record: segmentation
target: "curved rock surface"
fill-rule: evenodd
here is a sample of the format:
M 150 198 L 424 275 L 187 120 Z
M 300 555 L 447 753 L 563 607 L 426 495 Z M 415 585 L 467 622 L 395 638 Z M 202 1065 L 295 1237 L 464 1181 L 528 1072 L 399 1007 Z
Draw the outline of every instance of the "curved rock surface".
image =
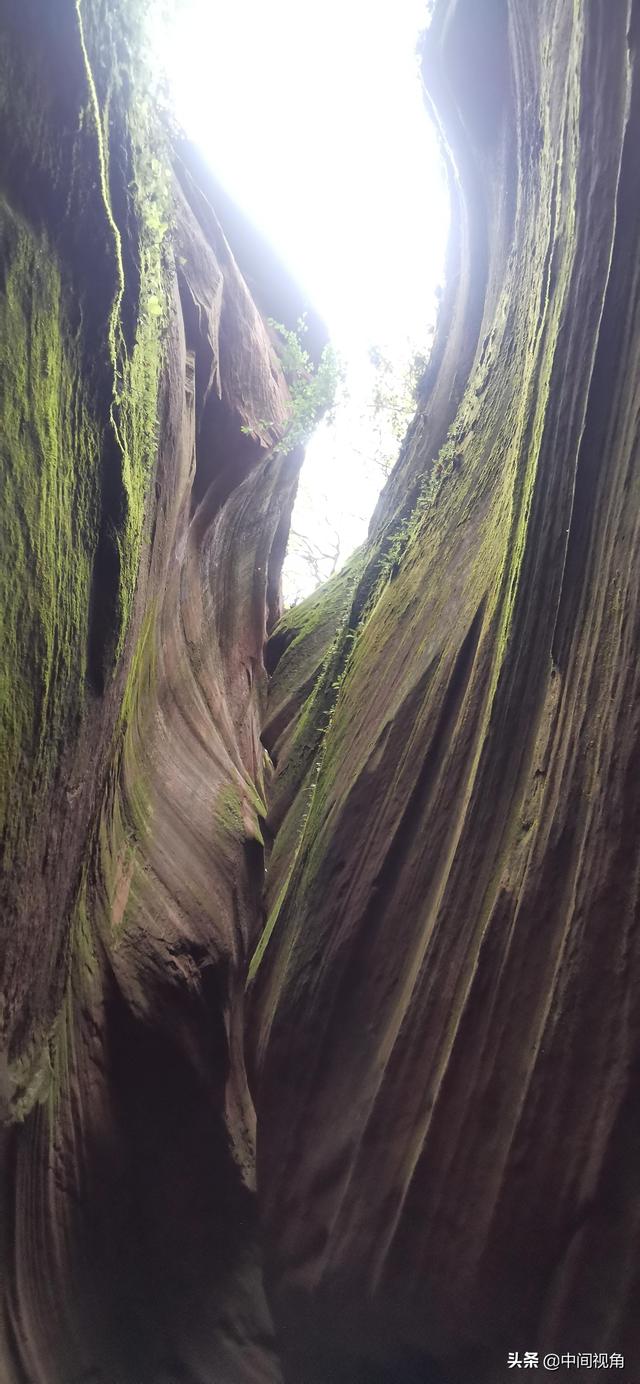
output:
M 274 634 L 271 700 L 280 746 L 275 789 L 285 864 L 255 976 L 251 1036 L 258 1114 L 258 1182 L 269 1250 L 269 1282 L 290 1381 L 496 1381 L 506 1376 L 508 1351 L 623 1352 L 629 1369 L 640 1357 L 638 893 L 638 448 L 639 6 L 457 0 L 440 5 L 424 43 L 424 75 L 448 144 L 455 213 L 446 302 L 419 412 L 374 518 L 356 589 L 311 699 L 295 702 L 314 661 L 322 599 L 291 613 Z
M 254 1115 L 242 1055 L 245 968 L 260 926 L 266 755 L 259 738 L 266 694 L 264 640 L 280 613 L 279 576 L 302 453 L 273 454 L 288 417 L 289 393 L 264 318 L 241 275 L 189 150 L 182 149 L 172 169 L 139 75 L 135 7 L 96 0 L 15 0 L 2 13 L 2 116 L 7 139 L 0 218 L 3 283 L 3 685 L 2 1101 L 4 1118 L 0 1373 L 6 1384 L 199 1384 L 280 1380 L 262 1282 L 254 1187 Z M 284 321 L 304 309 L 299 292 L 281 271 Z
M 639 0 L 440 0 L 423 46 L 423 73 L 449 163 L 454 223 L 439 328 L 417 412 L 362 549 L 326 587 L 281 619 L 279 579 L 301 454 L 279 454 L 290 399 L 265 319 L 296 323 L 301 297 L 188 148 L 161 134 L 143 77 L 138 4 L 115 0 L 7 0 L 0 8 L 0 268 L 2 507 L 0 515 L 2 932 L 0 962 L 1 1380 L 18 1384 L 500 1384 L 510 1351 L 625 1353 L 629 1371 L 640 1358 L 638 895 L 638 515 L 640 128 Z

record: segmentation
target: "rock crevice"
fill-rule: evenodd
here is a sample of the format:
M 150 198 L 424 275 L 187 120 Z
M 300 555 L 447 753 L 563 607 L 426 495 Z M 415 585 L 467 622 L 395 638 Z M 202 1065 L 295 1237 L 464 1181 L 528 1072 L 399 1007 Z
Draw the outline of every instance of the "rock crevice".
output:
M 0 1373 L 19 1384 L 496 1384 L 511 1350 L 638 1352 L 638 1055 L 638 320 L 638 0 L 440 0 L 422 48 L 423 75 L 449 167 L 454 223 L 439 327 L 416 413 L 362 548 L 327 586 L 281 618 L 279 579 L 302 452 L 280 455 L 290 401 L 267 318 L 293 326 L 303 306 L 299 292 L 185 144 L 161 133 L 140 74 L 136 5 L 106 0 L 8 0 L 0 19 L 0 102 L 7 146 L 0 181 L 2 500 L 2 907 L 0 1017 L 3 1188 Z M 313 354 L 322 351 L 323 325 L 312 321 Z

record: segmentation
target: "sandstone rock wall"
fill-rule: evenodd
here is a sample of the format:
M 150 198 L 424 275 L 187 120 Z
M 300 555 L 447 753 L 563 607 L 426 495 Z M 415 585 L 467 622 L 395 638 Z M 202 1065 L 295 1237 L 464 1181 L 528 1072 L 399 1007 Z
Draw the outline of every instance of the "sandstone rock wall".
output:
M 139 5 L 121 0 L 6 0 L 0 8 L 0 105 L 5 149 L 0 176 L 2 539 L 0 1090 L 2 1183 L 0 1375 L 10 1384 L 500 1384 L 509 1350 L 621 1352 L 638 1360 L 638 603 L 638 0 L 440 0 L 423 48 L 423 73 L 449 163 L 454 224 L 439 329 L 416 417 L 372 521 L 368 542 L 328 586 L 279 622 L 279 575 L 300 457 L 275 455 L 289 400 L 264 319 L 293 312 L 297 292 L 279 276 L 225 203 L 220 210 L 244 273 L 216 214 L 216 189 L 188 150 L 161 137 L 139 59 Z
M 638 895 L 638 451 L 639 7 L 630 4 L 443 0 L 424 41 L 423 73 L 446 139 L 455 214 L 446 301 L 419 412 L 376 513 L 353 591 L 313 693 L 302 695 L 327 607 L 319 599 L 285 617 L 273 641 L 277 827 L 283 838 L 278 892 L 255 968 L 250 1033 L 258 1115 L 258 1183 L 269 1249 L 269 1281 L 290 1381 L 498 1381 L 506 1376 L 508 1350 L 623 1352 L 630 1368 L 640 1355 Z
M 260 740 L 266 680 L 262 654 L 268 630 L 280 613 L 279 576 L 301 455 L 273 456 L 287 417 L 288 392 L 269 333 L 185 150 L 171 164 L 139 59 L 136 6 L 92 0 L 22 0 L 2 6 L 2 125 L 6 147 L 0 206 L 2 276 L 2 592 L 5 622 L 2 659 L 3 849 L 1 984 L 3 1137 L 2 1320 L 0 1375 L 7 1384 L 157 1384 L 280 1379 L 262 1285 L 254 1195 L 254 1116 L 243 1067 L 243 994 L 246 965 L 260 925 L 266 756 Z M 285 309 L 303 306 L 288 282 Z

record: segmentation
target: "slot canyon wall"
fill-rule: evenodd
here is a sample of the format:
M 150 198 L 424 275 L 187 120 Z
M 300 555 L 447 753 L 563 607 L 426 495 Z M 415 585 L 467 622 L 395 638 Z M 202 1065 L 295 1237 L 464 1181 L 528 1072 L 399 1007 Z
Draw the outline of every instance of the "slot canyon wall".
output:
M 264 317 L 251 296 L 201 182 L 197 161 L 180 144 L 173 161 L 142 78 L 136 6 L 104 0 L 18 0 L 2 6 L 2 598 L 5 618 L 2 662 L 3 884 L 2 913 L 2 1380 L 66 1384 L 279 1379 L 258 1254 L 254 1186 L 254 1118 L 243 1058 L 243 998 L 247 962 L 260 928 L 266 755 L 260 740 L 266 680 L 262 646 L 280 612 L 279 576 L 301 454 L 273 455 L 287 416 L 288 392 Z M 272 262 L 266 289 L 287 322 L 303 308 L 294 287 Z
M 638 0 L 439 0 L 421 49 L 425 90 L 442 133 L 452 194 L 452 236 L 437 335 L 414 421 L 372 520 L 367 544 L 325 588 L 281 618 L 279 579 L 301 454 L 279 452 L 290 398 L 266 317 L 295 323 L 302 298 L 180 139 L 159 130 L 138 58 L 138 6 L 122 0 L 1 0 L 0 15 L 2 354 L 2 813 L 0 1379 L 20 1384 L 497 1384 L 507 1376 L 507 1351 L 623 1352 L 629 1373 L 640 1361 L 640 1061 L 637 903 L 640 850 L 638 555 L 640 120 Z

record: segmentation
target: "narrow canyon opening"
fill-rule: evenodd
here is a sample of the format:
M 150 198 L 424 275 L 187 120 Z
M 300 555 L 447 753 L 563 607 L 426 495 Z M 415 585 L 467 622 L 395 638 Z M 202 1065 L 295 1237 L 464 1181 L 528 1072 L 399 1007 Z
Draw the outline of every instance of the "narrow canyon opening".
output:
M 0 1380 L 5 1384 L 498 1384 L 520 1369 L 590 1382 L 601 1369 L 638 1373 L 640 1021 L 640 471 L 639 0 L 436 0 L 424 23 L 419 5 L 186 3 L 163 19 L 153 0 L 7 0 L 0 5 L 0 670 Z M 308 441 L 340 375 L 328 336 L 352 370 L 351 401 L 373 377 L 374 413 L 395 408 L 398 340 L 425 356 L 408 426 L 374 438 L 359 409 Z M 299 571 L 284 559 L 291 527 L 301 540 Z M 157 74 L 172 70 L 169 100 Z
M 303 310 L 323 320 L 338 358 L 340 378 L 330 419 L 320 421 L 306 448 L 283 573 L 285 603 L 299 601 L 340 568 L 364 539 L 380 492 L 396 460 L 400 444 L 416 407 L 415 389 L 430 351 L 442 282 L 449 212 L 446 172 L 437 135 L 425 103 L 417 56 L 420 36 L 431 15 L 427 0 L 369 5 L 361 0 L 345 5 L 332 0 L 315 13 L 291 0 L 244 0 L 224 11 L 201 0 L 185 0 L 171 21 L 158 17 L 149 36 L 166 83 L 168 103 L 231 199 L 269 243 L 302 288 Z M 294 328 L 304 350 L 309 324 L 300 322 Z M 211 78 L 210 53 L 217 53 L 217 79 Z

